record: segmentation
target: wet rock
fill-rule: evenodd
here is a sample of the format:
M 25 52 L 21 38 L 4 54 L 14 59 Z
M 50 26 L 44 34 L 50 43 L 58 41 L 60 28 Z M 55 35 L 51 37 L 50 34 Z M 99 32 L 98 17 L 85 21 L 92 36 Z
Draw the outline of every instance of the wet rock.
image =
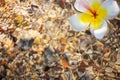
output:
M 27 40 L 23 39 L 20 39 L 20 40 L 17 44 L 19 48 L 20 49 L 24 50 L 28 49 L 32 46 L 34 39 Z
M 49 47 L 48 46 L 45 50 L 45 57 L 47 64 L 48 62 L 52 62 L 56 61 L 55 54 L 55 52 L 53 51 L 54 50 Z

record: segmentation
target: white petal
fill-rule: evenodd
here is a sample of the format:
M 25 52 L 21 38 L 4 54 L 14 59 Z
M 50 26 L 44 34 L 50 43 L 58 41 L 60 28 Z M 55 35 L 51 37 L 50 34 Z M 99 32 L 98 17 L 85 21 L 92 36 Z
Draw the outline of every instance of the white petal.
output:
M 70 23 L 72 27 L 75 31 L 84 31 L 86 28 L 86 26 L 87 28 L 89 24 L 87 23 L 83 23 L 79 18 L 81 14 L 75 14 L 71 16 L 70 19 Z
M 75 4 L 74 5 L 75 8 L 79 11 L 84 12 L 86 10 L 85 6 L 89 6 L 89 5 L 86 0 L 76 0 Z
M 97 1 L 98 2 L 103 3 L 103 0 L 86 0 L 90 5 Z
M 108 19 L 112 19 L 118 15 L 120 11 L 119 7 L 116 1 L 114 0 L 106 0 L 103 4 L 104 7 L 107 8 L 108 12 Z
M 104 1 L 102 0 L 76 0 L 75 4 L 74 5 L 74 6 L 78 11 L 85 12 L 85 10 L 90 9 L 90 5 L 94 3 L 96 1 L 100 2 L 101 3 Z
M 108 29 L 107 24 L 107 23 L 108 22 L 104 21 L 100 29 L 94 30 L 93 30 L 91 26 L 90 29 L 90 30 L 93 35 L 98 39 L 102 39 L 105 35 Z

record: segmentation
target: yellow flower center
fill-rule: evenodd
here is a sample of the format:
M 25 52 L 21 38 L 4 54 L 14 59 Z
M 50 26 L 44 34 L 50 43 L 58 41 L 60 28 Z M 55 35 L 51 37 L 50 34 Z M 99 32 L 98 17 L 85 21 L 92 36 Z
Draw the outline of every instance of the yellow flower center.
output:
M 86 23 L 90 23 L 93 29 L 97 29 L 101 28 L 102 22 L 107 16 L 108 15 L 107 10 L 106 8 L 102 7 L 100 2 L 96 1 L 94 1 L 93 4 L 92 3 L 88 9 L 87 7 L 87 10 L 83 13 L 80 15 L 79 19 L 84 22 Z

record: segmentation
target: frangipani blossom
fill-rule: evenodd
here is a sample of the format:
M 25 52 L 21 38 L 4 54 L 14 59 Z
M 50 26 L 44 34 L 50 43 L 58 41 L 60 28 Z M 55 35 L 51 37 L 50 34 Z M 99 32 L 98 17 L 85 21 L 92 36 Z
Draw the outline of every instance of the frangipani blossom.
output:
M 82 13 L 78 13 L 71 16 L 70 21 L 72 28 L 76 31 L 83 31 L 89 26 L 90 26 L 90 30 L 93 35 L 98 39 L 102 39 L 106 33 L 108 29 L 107 20 L 115 18 L 119 13 L 120 10 L 118 5 L 116 1 L 114 0 L 76 0 L 75 4 L 74 5 L 74 6 L 76 9 L 77 10 L 81 12 Z

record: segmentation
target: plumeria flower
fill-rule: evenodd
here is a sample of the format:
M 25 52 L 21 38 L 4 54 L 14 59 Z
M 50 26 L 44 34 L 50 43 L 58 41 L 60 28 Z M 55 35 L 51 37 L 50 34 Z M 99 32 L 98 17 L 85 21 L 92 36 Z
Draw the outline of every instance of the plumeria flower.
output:
M 115 18 L 119 13 L 120 10 L 118 5 L 116 1 L 114 0 L 76 0 L 74 5 L 75 9 L 79 11 L 80 13 L 73 14 L 70 18 L 70 23 L 72 27 L 75 31 L 84 31 L 89 25 L 90 29 L 90 32 L 98 39 L 102 39 L 105 35 L 108 29 L 107 20 Z

